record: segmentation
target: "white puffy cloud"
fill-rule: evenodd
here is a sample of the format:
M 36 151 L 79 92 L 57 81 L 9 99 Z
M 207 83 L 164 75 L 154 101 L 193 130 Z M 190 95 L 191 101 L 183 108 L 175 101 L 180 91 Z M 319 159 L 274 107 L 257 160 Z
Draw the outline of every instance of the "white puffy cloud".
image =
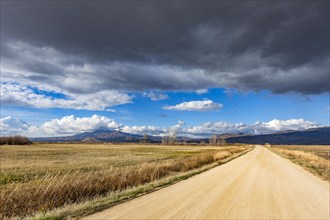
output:
M 83 132 L 92 131 L 100 129 L 118 129 L 121 125 L 114 120 L 104 116 L 94 115 L 90 117 L 80 117 L 82 118 L 71 116 L 66 116 L 60 119 L 54 119 L 43 124 L 39 126 L 29 124 L 17 118 L 9 117 L 2 118 L 0 122 L 0 126 L 1 134 L 6 135 L 11 135 L 18 134 L 25 135 L 31 137 L 51 136 L 66 135 L 71 135 Z
M 168 127 L 149 126 L 123 126 L 121 129 L 123 132 L 135 134 L 144 134 L 160 136 L 176 133 L 181 133 L 182 129 L 185 124 L 186 123 L 182 121 L 178 121 L 178 122 L 176 125 Z
M 138 134 L 158 135 L 162 136 L 174 133 L 181 136 L 196 137 L 208 137 L 214 134 L 231 133 L 260 134 L 265 134 L 288 130 L 301 130 L 318 127 L 319 124 L 301 119 L 297 119 L 281 120 L 275 119 L 268 122 L 258 122 L 251 124 L 237 123 L 233 124 L 225 122 L 208 122 L 194 126 L 188 126 L 185 122 L 180 121 L 175 125 L 167 127 L 151 126 L 123 126 L 112 119 L 104 116 L 94 115 L 90 117 L 81 117 L 81 118 L 71 115 L 58 119 L 54 119 L 39 126 L 33 125 L 16 118 L 10 117 L 10 116 L 0 119 L 0 130 L 1 135 L 11 135 L 18 134 L 33 137 L 71 135 L 83 132 L 92 131 L 100 129 L 113 129 L 120 130 L 127 133 Z
M 169 98 L 167 94 L 159 92 L 151 91 L 149 92 L 144 92 L 143 95 L 144 97 L 148 97 L 149 98 L 153 101 L 155 101 L 164 100 Z
M 302 130 L 310 128 L 314 128 L 319 126 L 317 123 L 304 120 L 305 119 L 296 119 L 282 120 L 274 119 L 268 122 L 257 122 L 251 125 L 242 123 L 237 123 L 233 124 L 224 122 L 210 122 L 204 123 L 200 125 L 188 127 L 181 131 L 184 133 L 197 136 L 205 136 L 213 134 L 230 133 L 234 133 L 257 134 L 267 134 L 276 132 L 280 131 L 293 130 Z
M 194 136 L 205 136 L 213 134 L 230 133 L 251 133 L 251 127 L 248 125 L 242 123 L 238 123 L 234 124 L 223 122 L 207 122 L 200 125 L 187 127 L 184 131 L 185 133 L 190 134 Z
M 72 115 L 66 116 L 60 119 L 54 119 L 41 125 L 40 127 L 35 127 L 36 131 L 40 133 L 55 135 L 62 134 L 72 134 L 89 131 L 92 131 L 100 129 L 118 129 L 120 125 L 112 119 L 104 116 L 94 115 L 91 117 L 87 117 L 77 118 Z
M 29 106 L 39 108 L 67 108 L 74 109 L 97 110 L 105 110 L 107 107 L 121 104 L 130 103 L 132 98 L 126 94 L 116 91 L 102 91 L 89 94 L 59 94 L 62 96 L 58 97 L 59 93 L 54 93 L 54 91 L 41 91 L 36 88 L 34 89 L 30 87 L 24 86 L 19 84 L 7 83 L 1 83 L 1 100 L 2 104 L 15 105 Z M 56 95 L 46 95 L 47 94 L 54 94 Z
M 303 130 L 305 129 L 317 127 L 317 124 L 313 122 L 307 121 L 303 119 L 296 119 L 282 120 L 274 119 L 268 122 L 256 122 L 254 126 L 253 126 L 255 129 L 255 133 L 267 133 L 276 131 L 293 130 Z
M 168 132 L 166 128 L 162 128 L 157 126 L 123 126 L 121 129 L 121 131 L 128 133 L 137 134 L 142 134 L 157 135 L 155 136 L 161 135 Z
M 174 106 L 167 106 L 163 107 L 163 109 L 167 110 L 171 110 L 190 111 L 213 111 L 221 109 L 223 106 L 222 104 L 213 102 L 212 100 L 203 100 L 201 101 L 195 101 L 185 102 L 178 104 Z
M 1 118 L 0 121 L 0 127 L 1 135 L 5 135 L 18 134 L 23 133 L 31 127 L 32 125 L 28 123 L 17 118 L 14 118 L 10 116 L 6 116 L 8 117 Z

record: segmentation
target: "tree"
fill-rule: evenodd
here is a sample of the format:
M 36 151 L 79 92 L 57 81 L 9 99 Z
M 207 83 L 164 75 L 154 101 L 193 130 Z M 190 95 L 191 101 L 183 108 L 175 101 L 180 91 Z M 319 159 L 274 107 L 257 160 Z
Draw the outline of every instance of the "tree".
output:
M 176 142 L 176 133 L 175 131 L 171 131 L 170 134 L 167 135 L 162 137 L 162 144 L 166 145 L 169 144 L 175 144 Z
M 175 144 L 176 142 L 176 132 L 174 131 L 172 131 L 169 137 L 169 144 Z
M 167 145 L 169 141 L 169 137 L 167 136 L 163 136 L 162 139 L 162 143 L 163 145 Z
M 147 144 L 149 142 L 148 135 L 146 134 L 144 134 L 143 139 L 142 137 L 141 143 Z
M 217 135 L 214 134 L 210 139 L 209 141 L 210 145 L 216 145 L 217 141 Z
M 226 139 L 222 137 L 219 137 L 217 141 L 218 144 L 221 145 L 225 145 L 226 143 Z

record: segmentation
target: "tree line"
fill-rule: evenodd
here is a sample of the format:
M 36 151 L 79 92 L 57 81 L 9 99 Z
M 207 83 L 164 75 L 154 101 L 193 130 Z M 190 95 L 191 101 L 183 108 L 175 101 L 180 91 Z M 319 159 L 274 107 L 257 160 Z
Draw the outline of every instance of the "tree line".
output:
M 17 135 L 15 136 L 1 136 L 0 139 L 0 145 L 27 145 L 32 143 L 28 138 L 24 136 Z
M 172 133 L 167 136 L 163 136 L 162 139 L 162 144 L 166 145 L 171 144 L 175 144 L 177 140 L 176 139 L 176 134 L 174 133 Z

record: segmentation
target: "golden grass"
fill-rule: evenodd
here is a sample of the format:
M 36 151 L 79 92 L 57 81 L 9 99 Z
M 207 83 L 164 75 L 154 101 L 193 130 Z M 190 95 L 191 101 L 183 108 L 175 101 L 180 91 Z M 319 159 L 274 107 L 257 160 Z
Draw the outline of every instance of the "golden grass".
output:
M 98 197 L 107 195 L 112 192 L 119 192 L 173 175 L 186 172 L 227 158 L 234 154 L 245 151 L 245 147 L 217 147 L 168 146 L 119 145 L 68 145 L 36 145 L 29 147 L 23 147 L 7 146 L 1 149 L 2 156 L 1 171 L 0 214 L 0 218 L 21 217 L 39 212 L 46 212 L 55 208 L 74 203 L 80 203 Z
M 270 148 L 270 149 L 279 154 L 306 168 L 309 171 L 315 174 L 328 181 L 330 181 L 330 156 L 329 158 L 330 150 L 330 146 L 274 146 Z

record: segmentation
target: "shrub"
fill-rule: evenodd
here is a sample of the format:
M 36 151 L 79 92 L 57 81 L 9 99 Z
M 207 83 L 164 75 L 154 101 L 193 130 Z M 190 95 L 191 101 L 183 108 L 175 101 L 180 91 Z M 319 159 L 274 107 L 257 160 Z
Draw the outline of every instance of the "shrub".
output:
M 15 136 L 8 136 L 0 137 L 0 145 L 28 145 L 32 143 L 28 138 L 23 136 L 17 135 Z

